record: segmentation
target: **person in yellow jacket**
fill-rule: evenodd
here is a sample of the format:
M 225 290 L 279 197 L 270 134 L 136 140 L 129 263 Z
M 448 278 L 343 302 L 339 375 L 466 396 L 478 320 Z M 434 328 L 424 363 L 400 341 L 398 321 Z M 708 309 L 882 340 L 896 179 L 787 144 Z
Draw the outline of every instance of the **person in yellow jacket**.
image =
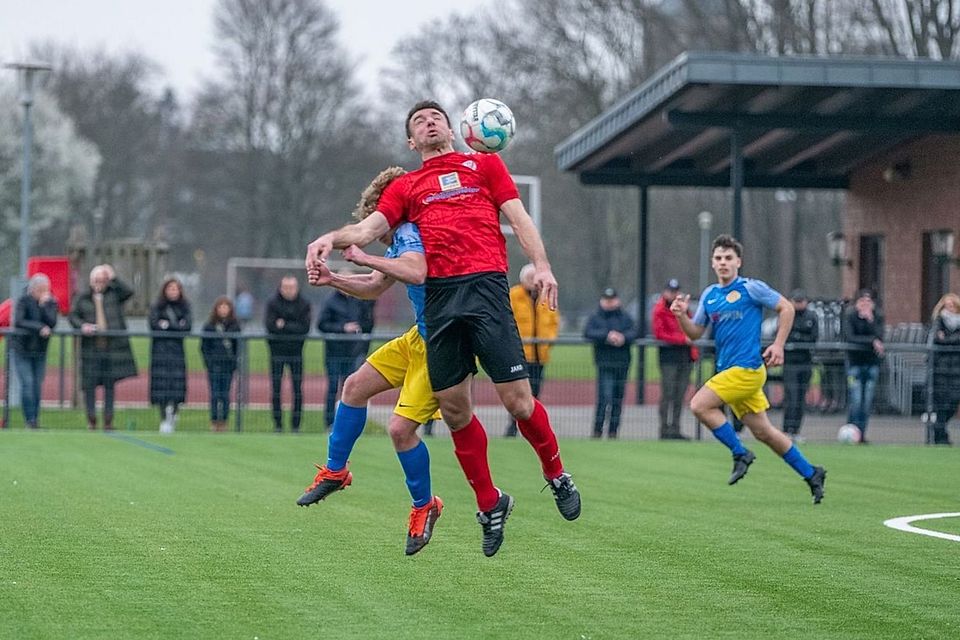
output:
M 521 338 L 524 342 L 524 353 L 527 365 L 532 393 L 535 398 L 539 396 L 542 384 L 544 367 L 549 359 L 551 344 L 543 343 L 527 343 L 530 339 L 552 340 L 557 337 L 559 326 L 559 311 L 550 309 L 546 302 L 536 304 L 538 292 L 534 283 L 535 267 L 531 264 L 526 264 L 520 270 L 519 283 L 511 288 L 509 292 L 511 305 Z M 515 437 L 517 433 L 517 425 L 515 420 L 511 419 L 504 434 L 509 437 Z

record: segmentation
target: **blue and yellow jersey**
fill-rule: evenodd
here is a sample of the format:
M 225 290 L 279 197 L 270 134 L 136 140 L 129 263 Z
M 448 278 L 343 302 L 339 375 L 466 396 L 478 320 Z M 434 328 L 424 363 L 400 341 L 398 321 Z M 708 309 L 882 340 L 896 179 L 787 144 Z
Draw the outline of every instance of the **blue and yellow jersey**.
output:
M 756 369 L 763 364 L 760 341 L 763 307 L 774 308 L 782 295 L 761 280 L 739 277 L 727 286 L 712 285 L 703 291 L 693 322 L 701 326 L 713 325 L 713 335 L 717 352 L 717 372 L 733 367 Z
M 383 256 L 392 259 L 412 251 L 424 254 L 424 247 L 418 227 L 414 223 L 406 222 L 397 227 L 393 235 L 393 241 Z M 406 284 L 407 294 L 412 304 L 419 334 L 426 340 L 426 330 L 424 317 L 425 295 L 425 285 L 416 285 Z

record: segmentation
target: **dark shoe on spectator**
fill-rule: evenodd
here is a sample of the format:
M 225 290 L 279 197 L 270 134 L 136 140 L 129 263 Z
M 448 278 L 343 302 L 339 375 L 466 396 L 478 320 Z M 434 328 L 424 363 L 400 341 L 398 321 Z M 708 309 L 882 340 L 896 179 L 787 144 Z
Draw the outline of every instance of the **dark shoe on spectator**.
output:
M 88 416 L 87 420 L 88 424 L 88 430 L 95 431 L 97 428 L 97 422 L 96 417 L 92 417 Z
M 661 439 L 668 440 L 689 440 L 688 436 L 685 436 L 680 433 L 676 433 L 670 432 L 671 433 L 666 433 L 661 436 Z

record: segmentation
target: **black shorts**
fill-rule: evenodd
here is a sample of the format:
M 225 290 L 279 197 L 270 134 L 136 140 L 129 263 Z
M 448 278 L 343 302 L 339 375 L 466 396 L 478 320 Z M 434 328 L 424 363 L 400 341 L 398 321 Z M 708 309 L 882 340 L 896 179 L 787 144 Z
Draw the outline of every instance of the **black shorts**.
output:
M 428 279 L 426 284 L 425 315 L 427 335 L 427 358 L 430 381 L 434 392 L 457 385 L 468 376 L 477 372 L 475 361 L 479 360 L 480 364 L 493 381 L 498 383 L 527 378 L 528 373 L 522 344 L 509 300 L 509 289 L 505 273 L 488 272 L 448 278 Z

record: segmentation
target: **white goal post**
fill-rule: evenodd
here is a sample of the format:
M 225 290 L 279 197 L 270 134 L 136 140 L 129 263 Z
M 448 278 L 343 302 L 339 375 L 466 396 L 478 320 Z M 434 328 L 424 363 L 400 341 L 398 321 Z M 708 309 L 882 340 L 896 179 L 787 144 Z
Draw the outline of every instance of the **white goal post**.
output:
M 304 259 L 286 258 L 268 258 L 232 257 L 227 260 L 226 291 L 231 300 L 235 300 L 237 293 L 237 272 L 239 268 L 272 269 L 286 269 L 296 273 L 304 269 Z M 526 207 L 537 230 L 542 233 L 541 222 L 541 181 L 539 177 L 527 175 L 512 175 L 513 179 L 518 186 L 526 186 L 529 192 L 529 200 Z M 335 269 L 348 266 L 348 262 L 341 260 L 328 260 L 329 265 Z M 513 231 L 509 224 L 501 224 L 501 230 L 506 235 L 513 235 Z
M 529 202 L 526 203 L 528 212 L 537 230 L 542 234 L 541 221 L 541 181 L 538 176 L 522 175 L 513 175 L 514 182 L 519 186 L 523 185 L 527 187 L 529 191 Z M 513 235 L 513 231 L 509 224 L 501 224 L 501 229 L 504 235 Z

